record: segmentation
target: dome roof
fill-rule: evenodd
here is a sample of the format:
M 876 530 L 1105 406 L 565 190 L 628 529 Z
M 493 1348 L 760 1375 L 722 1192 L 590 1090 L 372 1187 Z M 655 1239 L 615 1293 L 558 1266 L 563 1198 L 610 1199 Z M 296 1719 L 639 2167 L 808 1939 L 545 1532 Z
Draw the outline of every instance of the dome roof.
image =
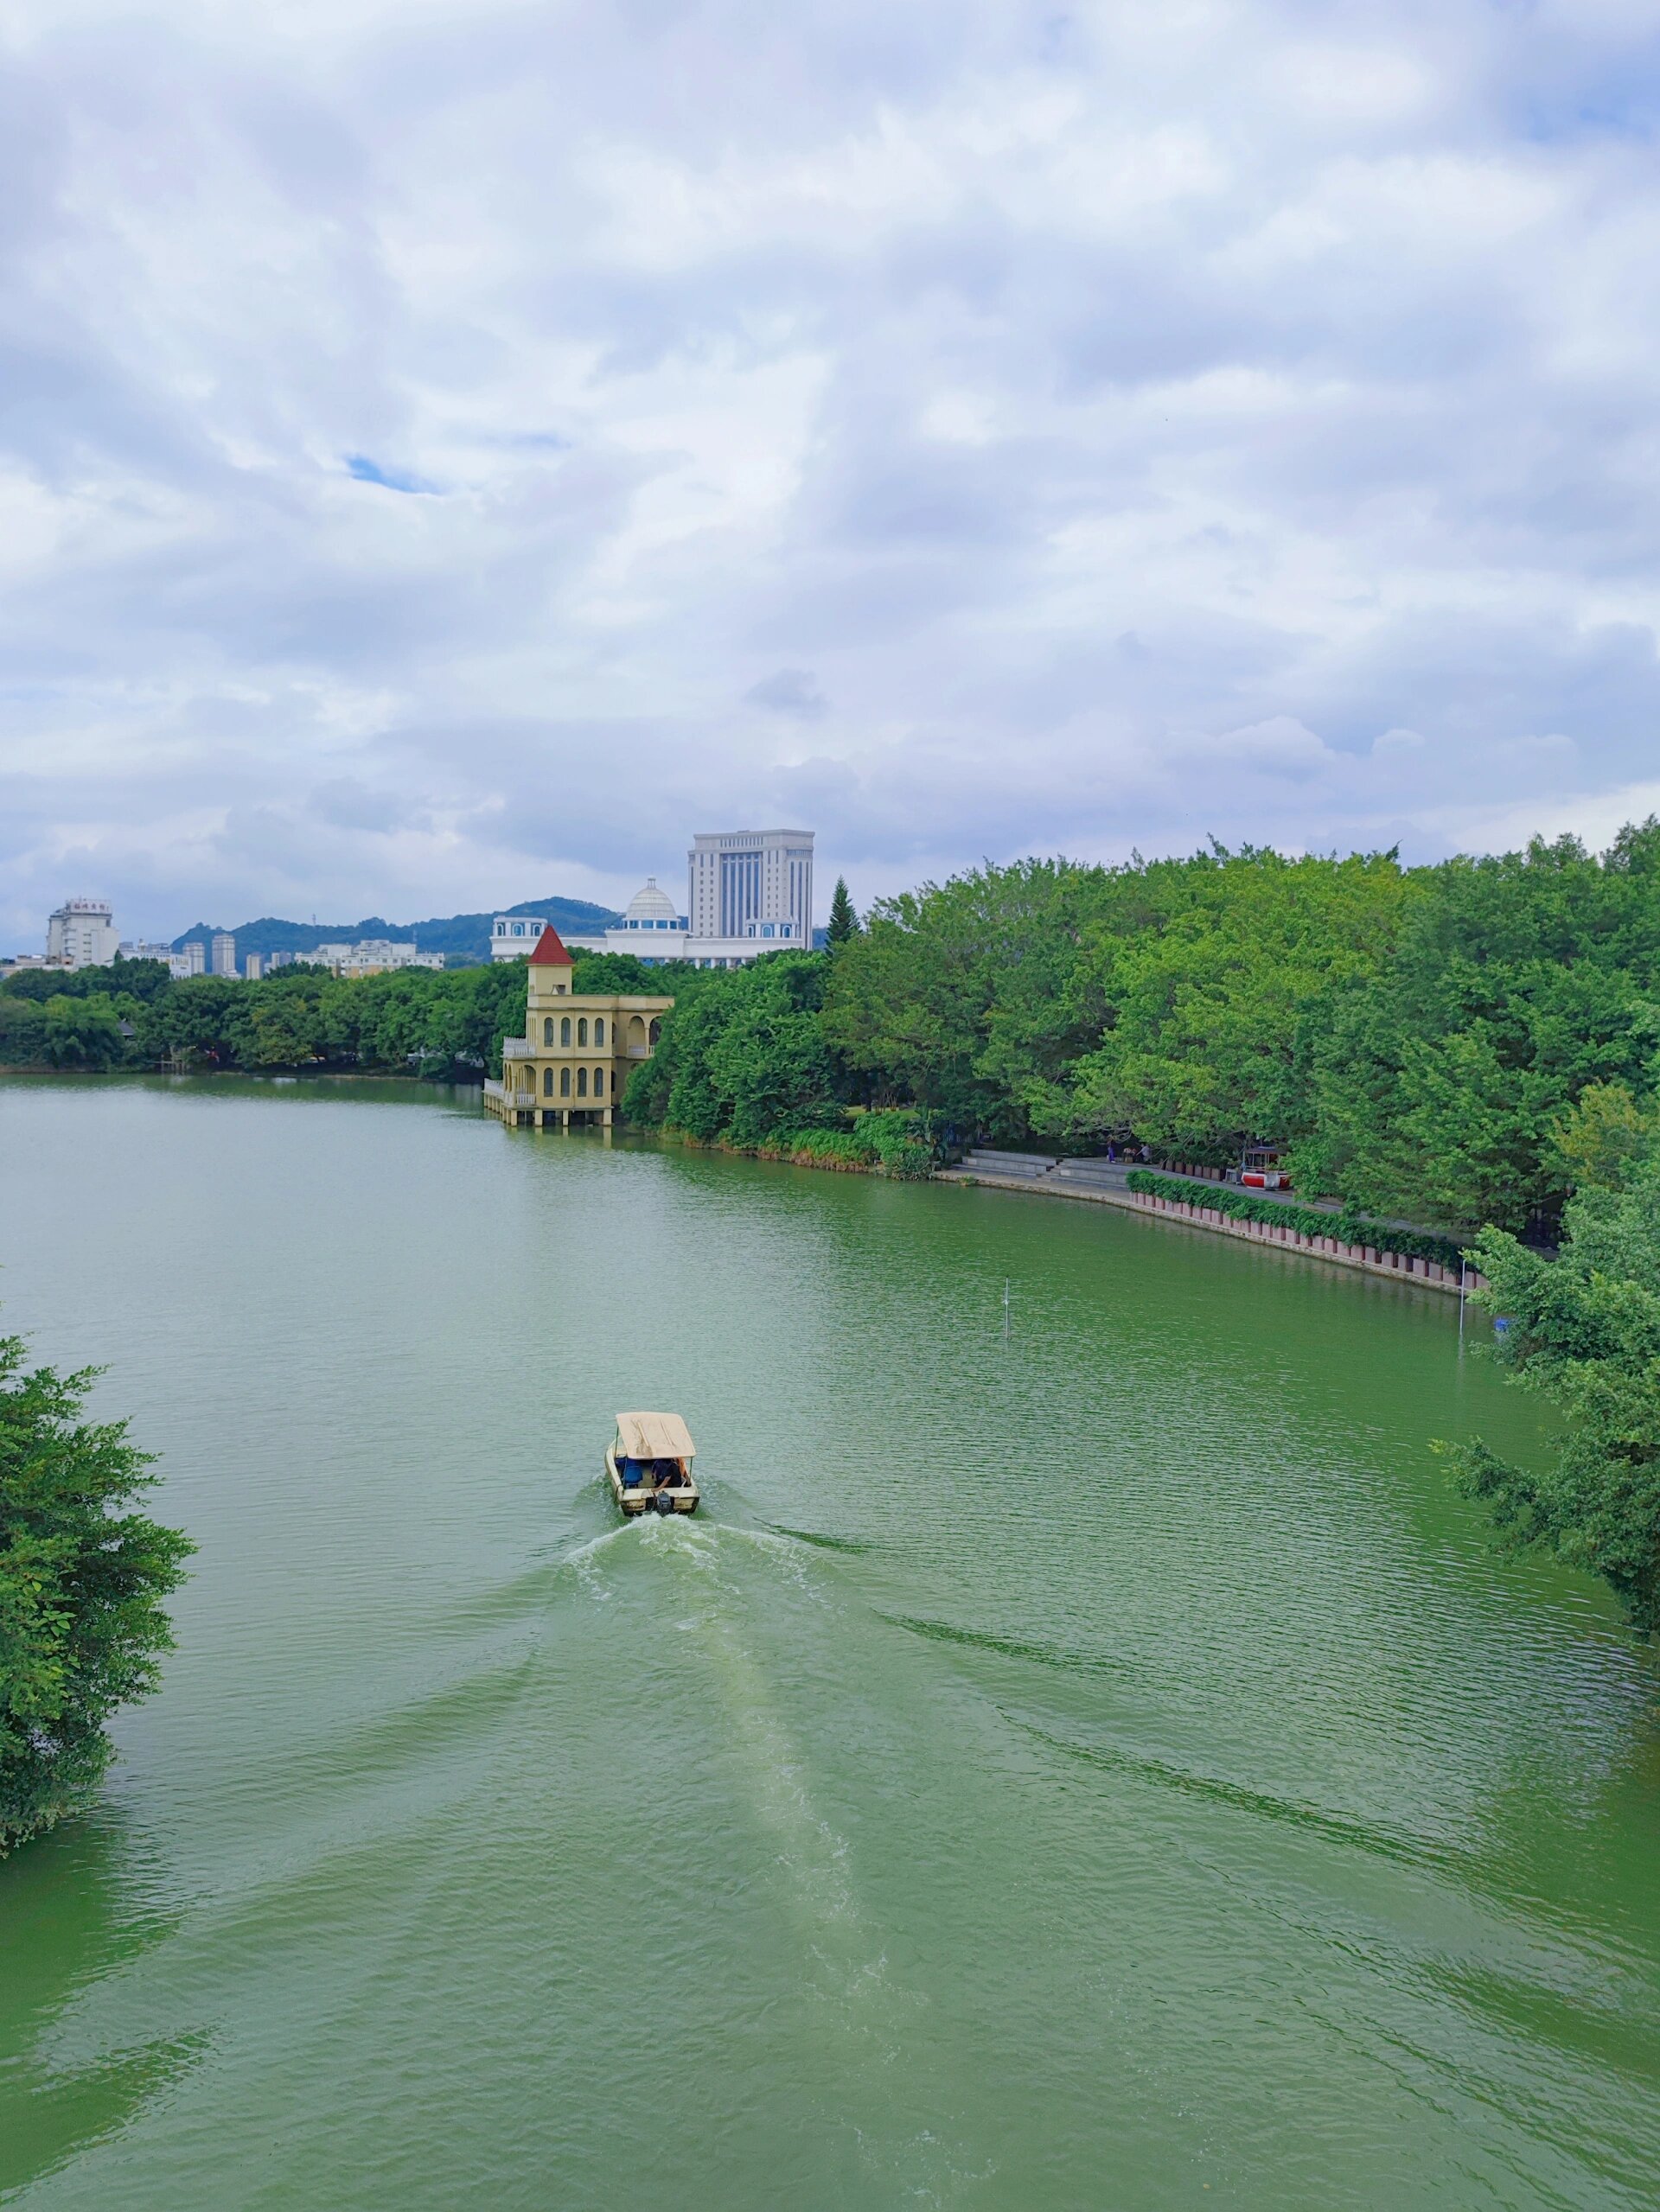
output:
M 625 911 L 626 920 L 676 920 L 676 914 L 673 901 L 657 887 L 655 878 L 650 878 L 631 900 Z

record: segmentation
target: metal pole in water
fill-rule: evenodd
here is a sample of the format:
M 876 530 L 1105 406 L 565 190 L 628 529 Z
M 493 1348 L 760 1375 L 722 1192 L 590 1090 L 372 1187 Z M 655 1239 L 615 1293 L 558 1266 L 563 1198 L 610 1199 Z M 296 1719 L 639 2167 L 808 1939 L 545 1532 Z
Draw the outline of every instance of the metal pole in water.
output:
M 1006 1342 L 1010 1336 L 1010 1279 L 1006 1278 L 1003 1304 L 1004 1308 L 1004 1335 Z
M 1467 1261 L 1461 1253 L 1460 1259 L 1459 1298 L 1459 1340 L 1460 1358 L 1463 1353 L 1465 1332 Z

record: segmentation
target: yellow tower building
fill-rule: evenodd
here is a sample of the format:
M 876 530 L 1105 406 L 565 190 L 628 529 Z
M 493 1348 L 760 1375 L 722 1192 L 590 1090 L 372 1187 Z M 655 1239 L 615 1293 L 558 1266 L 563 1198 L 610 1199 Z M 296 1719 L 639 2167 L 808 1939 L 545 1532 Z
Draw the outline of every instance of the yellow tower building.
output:
M 573 1119 L 610 1126 L 618 1097 L 632 1070 L 655 1051 L 662 1016 L 674 1006 L 673 998 L 573 993 L 573 961 L 554 928 L 546 928 L 529 959 L 526 1036 L 503 1041 L 501 1082 L 485 1081 L 485 1107 L 510 1125 L 530 1122 L 539 1127 L 556 1119 L 567 1127 Z

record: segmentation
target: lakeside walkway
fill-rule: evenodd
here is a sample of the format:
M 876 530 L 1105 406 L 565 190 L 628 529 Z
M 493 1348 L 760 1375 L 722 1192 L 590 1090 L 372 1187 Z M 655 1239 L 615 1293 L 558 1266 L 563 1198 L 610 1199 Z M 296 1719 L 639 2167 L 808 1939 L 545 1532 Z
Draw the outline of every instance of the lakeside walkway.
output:
M 1205 1201 L 1216 1182 L 1162 1169 L 1149 1170 L 1191 1187 L 1192 1202 L 1183 1203 L 1130 1190 L 1127 1178 L 1139 1163 L 1070 1158 L 976 1148 L 967 1153 L 960 1165 L 938 1170 L 935 1179 L 1115 1207 L 1253 1241 L 1359 1271 L 1414 1283 L 1457 1295 L 1461 1288 L 1459 1271 L 1422 1258 L 1376 1246 L 1344 1244 L 1336 1237 L 1308 1235 L 1290 1225 L 1236 1219 Z M 1309 1202 L 1291 1195 L 1252 1192 L 1282 1205 L 1308 1208 Z M 1472 1268 L 1464 1272 L 1462 1288 L 1469 1291 L 1484 1286 L 1486 1279 Z M 1339 1210 L 1334 1202 L 1323 1202 L 1313 1209 L 1335 1214 Z

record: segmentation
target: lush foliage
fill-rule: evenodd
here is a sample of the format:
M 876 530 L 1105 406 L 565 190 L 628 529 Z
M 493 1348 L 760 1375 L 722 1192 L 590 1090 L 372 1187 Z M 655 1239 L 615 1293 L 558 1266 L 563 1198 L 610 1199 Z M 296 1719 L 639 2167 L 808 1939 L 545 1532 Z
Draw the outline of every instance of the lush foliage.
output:
M 0 1338 L 0 1854 L 86 1801 L 112 1756 L 104 1724 L 115 1708 L 154 1687 L 158 1655 L 171 1641 L 163 1602 L 182 1579 L 188 1541 L 131 1508 L 150 1482 L 146 1458 L 126 1441 L 124 1425 L 89 1425 L 80 1418 L 91 1373 L 61 1375 L 49 1369 L 25 1370 L 23 1344 Z
M 931 1118 L 913 1109 L 864 1112 L 851 1100 L 852 1076 L 827 1036 L 822 1009 L 828 973 L 837 955 L 782 953 L 734 971 L 673 970 L 664 985 L 677 998 L 656 1055 L 635 1071 L 622 1098 L 624 1115 L 638 1125 L 663 1126 L 700 1141 L 783 1157 L 805 1163 L 912 1176 L 930 1173 L 940 1156 L 940 1131 Z
M 298 963 L 256 983 L 206 976 L 174 983 L 160 962 L 118 962 L 111 967 L 61 973 L 24 970 L 0 991 L 0 1064 L 93 1068 L 163 1064 L 259 1071 L 337 1066 L 500 1074 L 501 1038 L 523 1034 L 526 983 L 522 961 L 445 971 L 405 970 L 360 979 L 338 979 L 327 971 Z M 663 991 L 660 975 L 631 955 L 603 953 L 579 957 L 573 980 L 577 990 L 645 994 Z
M 1518 1546 L 1541 1546 L 1602 1578 L 1614 1591 L 1630 1623 L 1645 1637 L 1660 1629 L 1660 1150 L 1652 1147 L 1637 1166 L 1620 1162 L 1614 1188 L 1586 1188 L 1567 1209 L 1567 1238 L 1559 1259 L 1548 1262 L 1504 1232 L 1491 1231 L 1478 1242 L 1472 1256 L 1491 1281 L 1481 1298 L 1505 1323 L 1496 1339 L 1497 1357 L 1520 1385 L 1540 1393 L 1566 1416 L 1569 1425 L 1555 1461 L 1542 1470 L 1509 1464 L 1480 1441 L 1452 1450 L 1465 1488 L 1489 1502 L 1502 1532 Z
M 1231 1218 L 1286 1227 L 1310 1238 L 1335 1238 L 1339 1243 L 1398 1253 L 1405 1257 L 1421 1258 L 1455 1270 L 1460 1265 L 1461 1247 L 1452 1239 L 1371 1219 L 1346 1207 L 1332 1213 L 1274 1199 L 1229 1184 L 1202 1185 L 1140 1169 L 1130 1171 L 1125 1181 L 1131 1190 L 1177 1203 L 1204 1206 Z
M 1588 1087 L 1624 1085 L 1640 1119 L 1653 1089 L 1650 1065 L 1660 1021 L 1660 823 L 1627 830 L 1599 860 L 1568 839 L 1505 856 L 1404 870 L 1393 854 L 1293 860 L 1255 849 L 1101 870 L 1044 861 L 983 870 L 878 905 L 836 959 L 826 993 L 825 1030 L 870 1099 L 935 1107 L 961 1130 L 1006 1143 L 1088 1149 L 1109 1134 L 1146 1141 L 1161 1157 L 1226 1164 L 1253 1138 L 1286 1144 L 1299 1188 L 1367 1210 L 1471 1229 L 1488 1221 L 1514 1228 L 1557 1207 L 1574 1182 L 1573 1115 Z

